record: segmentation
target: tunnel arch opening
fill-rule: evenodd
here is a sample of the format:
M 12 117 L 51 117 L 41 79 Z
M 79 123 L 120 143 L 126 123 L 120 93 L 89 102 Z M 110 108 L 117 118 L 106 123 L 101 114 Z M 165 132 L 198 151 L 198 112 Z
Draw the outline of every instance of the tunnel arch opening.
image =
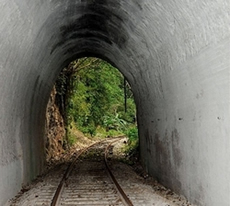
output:
M 139 9 L 136 8 L 136 2 L 131 2 L 132 6 L 129 8 L 130 4 L 126 2 L 114 3 L 111 0 L 104 4 L 98 3 L 94 12 L 93 7 L 87 8 L 87 1 L 75 2 L 70 1 L 62 4 L 56 3 L 52 11 L 49 15 L 44 17 L 38 31 L 33 43 L 35 45 L 39 45 L 39 49 L 33 51 L 34 58 L 38 64 L 35 74 L 36 78 L 32 95 L 30 104 L 31 113 L 29 115 L 29 121 L 28 125 L 30 132 L 29 136 L 33 138 L 30 149 L 31 153 L 34 152 L 34 160 L 25 152 L 26 159 L 25 163 L 28 175 L 33 171 L 31 176 L 35 176 L 35 172 L 40 173 L 43 167 L 44 162 L 40 155 L 45 153 L 43 149 L 39 149 L 35 146 L 38 142 L 40 146 L 45 133 L 44 129 L 45 127 L 44 123 L 46 107 L 52 87 L 60 72 L 64 68 L 72 61 L 80 57 L 89 56 L 94 56 L 103 59 L 116 66 L 125 77 L 133 90 L 133 93 L 138 112 L 144 109 L 140 107 L 144 93 L 149 93 L 143 76 L 145 75 L 139 67 L 146 67 L 146 62 L 142 60 L 143 52 L 146 48 L 145 42 L 141 45 L 142 49 L 136 48 L 134 45 L 137 40 L 133 34 L 136 26 L 132 20 L 139 14 Z M 103 26 L 99 30 L 95 28 L 99 17 Z M 100 13 L 100 7 L 106 11 L 104 14 Z M 109 18 L 105 15 L 110 12 Z M 139 23 L 135 19 L 135 24 Z M 142 40 L 144 36 L 139 36 Z M 135 15 L 131 14 L 135 11 Z M 97 17 L 94 19 L 90 18 Z
M 21 73 L 20 78 L 25 78 L 29 81 L 21 81 L 18 89 L 23 93 L 21 101 L 24 102 L 21 107 L 23 122 L 21 127 L 22 133 L 20 137 L 23 146 L 22 157 L 19 161 L 23 168 L 22 177 L 19 178 L 18 184 L 26 184 L 33 179 L 44 170 L 45 160 L 44 153 L 45 155 L 45 126 L 44 121 L 46 113 L 46 108 L 53 85 L 61 70 L 73 60 L 85 56 L 96 56 L 108 61 L 122 72 L 133 89 L 134 96 L 138 111 L 144 110 L 140 106 L 142 102 L 142 96 L 148 92 L 145 81 L 143 81 L 145 73 L 142 73 L 140 67 L 146 67 L 146 63 L 143 58 L 146 47 L 144 38 L 139 31 L 138 23 L 142 21 L 138 17 L 140 13 L 140 9 L 136 1 L 125 2 L 101 1 L 48 1 L 43 3 L 36 12 L 28 14 L 24 17 L 24 11 L 22 17 L 30 21 L 21 21 L 29 28 L 28 32 L 23 39 L 21 51 L 18 51 L 20 60 L 26 58 L 21 68 Z M 135 46 L 138 37 L 141 42 L 140 49 Z M 30 7 L 33 2 L 26 2 Z M 14 190 L 20 190 L 19 186 Z M 138 35 L 134 34 L 136 29 Z M 20 104 L 21 100 L 16 100 Z
M 79 145 L 77 141 L 86 141 L 85 137 L 95 138 L 110 138 L 118 136 L 126 136 L 126 147 L 123 148 L 123 152 L 127 154 L 127 158 L 134 155 L 137 156 L 139 142 L 137 121 L 136 116 L 136 105 L 131 86 L 129 85 L 128 81 L 120 71 L 119 69 L 114 66 L 116 64 L 111 65 L 109 61 L 98 57 L 101 55 L 87 55 L 83 54 L 73 61 L 72 61 L 64 68 L 61 71 L 55 82 L 48 101 L 46 112 L 46 131 L 45 140 L 47 160 L 51 159 L 62 151 L 67 150 L 74 145 Z M 85 136 L 83 139 L 82 133 Z

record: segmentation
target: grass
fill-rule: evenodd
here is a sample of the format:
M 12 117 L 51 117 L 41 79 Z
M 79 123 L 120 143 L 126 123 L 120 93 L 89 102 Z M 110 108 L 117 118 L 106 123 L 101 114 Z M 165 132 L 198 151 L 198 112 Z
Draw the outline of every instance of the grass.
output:
M 105 128 L 101 127 L 97 127 L 96 131 L 96 135 L 95 136 L 99 138 L 115 137 L 116 136 L 124 135 L 124 134 L 123 132 L 112 129 L 111 129 L 107 131 L 106 130 Z

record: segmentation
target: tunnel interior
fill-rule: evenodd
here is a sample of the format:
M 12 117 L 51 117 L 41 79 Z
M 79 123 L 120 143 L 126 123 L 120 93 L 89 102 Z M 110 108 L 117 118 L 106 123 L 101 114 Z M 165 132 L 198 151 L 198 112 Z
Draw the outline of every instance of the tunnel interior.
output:
M 141 160 L 148 173 L 155 177 L 165 185 L 177 192 L 184 195 L 193 203 L 212 206 L 229 204 L 230 183 L 229 116 L 229 81 L 230 16 L 228 10 L 230 3 L 226 0 L 216 1 L 189 1 L 127 0 L 76 0 L 57 1 L 1 0 L 0 5 L 1 9 L 0 34 L 1 39 L 0 50 L 0 157 L 0 204 L 2 205 L 18 191 L 22 185 L 27 183 L 43 171 L 44 163 L 44 123 L 46 107 L 51 89 L 61 69 L 71 61 L 80 57 L 92 55 L 107 60 L 118 68 L 128 80 L 132 88 L 137 108 L 137 113 L 140 141 Z

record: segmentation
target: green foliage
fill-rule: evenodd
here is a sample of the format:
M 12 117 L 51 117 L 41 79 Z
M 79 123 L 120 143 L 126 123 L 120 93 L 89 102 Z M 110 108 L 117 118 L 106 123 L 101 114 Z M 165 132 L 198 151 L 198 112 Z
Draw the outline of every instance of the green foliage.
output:
M 125 133 L 129 139 L 129 141 L 133 142 L 134 141 L 138 140 L 138 131 L 137 127 L 132 127 L 125 132 Z
M 104 119 L 103 124 L 107 130 L 111 130 L 111 129 L 119 131 L 123 131 L 124 130 L 126 125 L 127 125 L 127 122 L 124 120 L 120 118 L 119 119 L 119 114 L 114 115 L 116 116 L 112 115 L 108 116 L 104 116 Z
M 131 127 L 126 131 L 125 132 L 125 133 L 128 138 L 128 144 L 123 148 L 123 152 L 125 153 L 127 157 L 129 157 L 133 155 L 137 152 L 139 143 L 138 135 L 138 131 L 137 127 L 133 127 L 135 126 Z M 130 163 L 128 162 L 127 162 L 125 163 Z
M 70 125 L 67 129 L 67 140 L 69 145 L 71 146 L 75 144 L 77 140 L 75 135 L 73 134 L 72 133 L 72 132 Z
M 94 58 L 83 58 L 75 61 L 62 71 L 56 83 L 57 88 L 57 92 L 62 103 L 59 104 L 65 109 L 65 123 L 67 127 L 73 123 L 82 132 L 91 136 L 111 136 L 124 134 L 125 130 L 131 126 L 129 125 L 135 125 L 136 110 L 131 89 L 127 81 L 125 81 L 126 95 L 124 95 L 124 77 L 119 71 L 108 63 L 100 59 Z M 71 133 L 68 132 L 68 142 L 73 143 L 75 140 L 71 137 Z M 124 97 L 127 97 L 126 102 L 127 110 L 125 113 Z M 135 136 L 130 132 L 126 134 Z

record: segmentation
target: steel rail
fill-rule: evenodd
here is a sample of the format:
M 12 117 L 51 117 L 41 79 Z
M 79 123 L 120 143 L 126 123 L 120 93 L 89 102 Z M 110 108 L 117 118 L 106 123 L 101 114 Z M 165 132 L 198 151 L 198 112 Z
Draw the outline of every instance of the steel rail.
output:
M 76 162 L 81 155 L 85 152 L 92 147 L 97 144 L 103 143 L 105 140 L 97 142 L 96 142 L 85 148 L 81 150 L 80 151 L 77 155 L 73 162 L 69 164 L 69 165 L 61 180 L 53 197 L 50 206 L 57 206 L 59 203 L 60 199 L 64 186 L 64 184 L 69 177 L 71 173 Z M 106 147 L 104 157 L 104 162 L 109 175 L 116 188 L 121 199 L 124 204 L 128 206 L 133 206 L 132 202 L 131 201 L 125 193 L 117 181 L 110 168 L 107 161 L 108 151 L 112 144 L 113 144 L 121 139 L 123 137 L 117 137 L 115 141 L 112 142 Z M 120 139 L 117 139 L 118 138 Z
M 112 180 L 116 187 L 118 192 L 120 195 L 122 199 L 124 204 L 128 206 L 133 206 L 133 204 L 126 194 L 117 181 L 110 168 L 108 164 L 107 158 L 108 154 L 108 151 L 112 144 L 120 140 L 121 139 L 117 140 L 116 140 L 110 143 L 106 148 L 104 157 L 104 161 L 108 172 Z
M 90 148 L 97 144 L 104 142 L 105 140 L 97 142 L 96 142 L 85 148 L 81 150 L 80 151 L 73 162 L 69 164 L 69 165 L 64 175 L 63 176 L 63 177 L 60 182 L 56 191 L 51 202 L 50 206 L 57 206 L 59 202 L 61 194 L 63 190 L 64 184 L 68 178 L 71 173 L 73 169 L 74 165 L 80 156 L 86 151 Z

